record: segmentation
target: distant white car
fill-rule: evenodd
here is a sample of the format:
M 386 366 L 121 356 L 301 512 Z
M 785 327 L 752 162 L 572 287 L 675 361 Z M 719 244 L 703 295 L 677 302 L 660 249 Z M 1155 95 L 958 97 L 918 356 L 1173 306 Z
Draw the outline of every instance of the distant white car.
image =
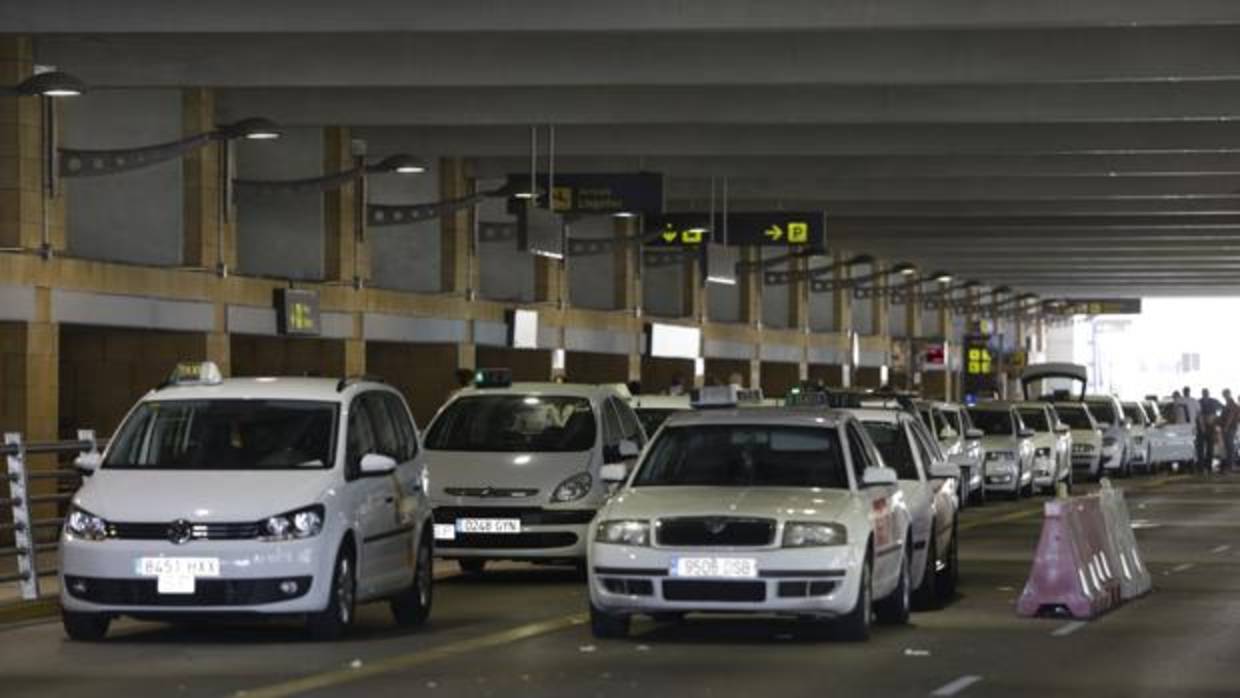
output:
M 1144 408 L 1139 402 L 1122 402 L 1122 407 L 1129 439 L 1130 449 L 1130 465 L 1134 468 L 1144 468 L 1147 472 L 1153 470 L 1153 462 L 1149 438 L 1154 429 L 1149 417 Z
M 1012 403 L 995 401 L 979 403 L 968 408 L 971 422 L 984 433 L 982 445 L 986 452 L 985 483 L 987 490 L 1005 493 L 1014 499 L 1032 494 L 1034 486 L 1033 464 L 1034 458 L 1033 431 L 1025 426 Z
M 1111 395 L 1086 395 L 1084 401 L 1103 433 L 1101 456 L 1097 476 L 1112 475 L 1121 475 L 1126 476 L 1131 474 L 1131 445 L 1129 441 L 1129 432 L 1119 399 Z
M 909 616 L 912 568 L 911 521 L 894 471 L 887 467 L 862 426 L 851 415 L 833 410 L 777 409 L 703 410 L 673 415 L 662 427 L 625 483 L 601 509 L 591 528 L 589 546 L 589 590 L 592 632 L 599 637 L 626 636 L 632 615 L 643 614 L 664 618 L 695 612 L 778 614 L 830 622 L 849 639 L 863 640 L 869 637 L 872 611 L 884 622 L 905 623 Z M 603 478 L 618 482 L 627 478 L 623 467 L 605 466 Z
M 954 595 L 959 572 L 957 528 L 957 491 L 961 474 L 959 467 L 949 462 L 918 418 L 902 410 L 852 409 L 851 413 L 863 424 L 883 458 L 884 464 L 898 473 L 901 493 L 912 517 L 913 547 L 912 583 L 916 605 L 921 608 L 936 607 Z
M 443 558 L 456 560 L 463 571 L 478 575 L 490 559 L 585 565 L 587 532 L 596 512 L 609 496 L 608 486 L 600 477 L 600 469 L 606 464 L 632 465 L 645 442 L 645 433 L 622 392 L 614 386 L 543 383 L 512 383 L 506 370 L 482 370 L 478 386 L 460 391 L 436 414 L 426 434 L 427 459 L 435 475 L 430 495 L 434 507 L 436 554 Z
M 1169 400 L 1165 400 L 1158 403 L 1161 420 L 1156 429 L 1157 439 L 1151 442 L 1153 453 L 1152 457 L 1155 462 L 1161 464 L 1189 464 L 1196 460 L 1195 427 L 1189 420 L 1186 405 Z
M 1072 446 L 1072 465 L 1074 470 L 1083 469 L 1092 477 L 1096 477 L 1099 470 L 1102 457 L 1103 432 L 1089 410 L 1082 402 L 1061 402 L 1054 405 L 1060 420 L 1071 428 Z
M 979 504 L 985 504 L 985 489 L 984 474 L 985 452 L 981 444 L 983 433 L 972 426 L 967 412 L 963 406 L 952 403 L 932 401 L 920 401 L 917 407 L 924 426 L 937 438 L 940 448 L 950 461 L 961 469 L 961 482 L 958 492 L 961 509 L 971 502 Z
M 1070 489 L 1073 482 L 1071 456 L 1072 441 L 1070 427 L 1060 422 L 1055 410 L 1048 402 L 1023 402 L 1016 405 L 1018 413 L 1025 426 L 1034 432 L 1033 441 L 1034 450 L 1033 473 L 1034 487 L 1038 490 L 1054 493 L 1057 485 L 1062 482 Z
M 416 625 L 428 618 L 432 591 L 432 543 L 426 469 L 414 423 L 403 397 L 391 387 L 373 381 L 312 378 L 223 379 L 211 363 L 181 366 L 170 383 L 143 396 L 121 424 L 105 453 L 78 459 L 78 466 L 92 473 L 73 498 L 60 541 L 61 606 L 65 631 L 74 640 L 96 640 L 105 636 L 112 618 L 121 614 L 149 618 L 248 614 L 304 617 L 313 638 L 336 639 L 353 623 L 356 603 L 387 598 L 397 622 Z

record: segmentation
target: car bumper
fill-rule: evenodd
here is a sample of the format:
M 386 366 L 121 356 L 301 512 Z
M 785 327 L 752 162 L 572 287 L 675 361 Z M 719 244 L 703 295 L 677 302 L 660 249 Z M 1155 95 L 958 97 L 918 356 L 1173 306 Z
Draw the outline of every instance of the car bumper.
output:
M 845 545 L 838 549 L 818 548 L 810 555 L 804 550 L 732 551 L 640 548 L 604 544 L 591 546 L 589 565 L 589 590 L 592 603 L 603 611 L 619 614 L 678 612 L 767 613 L 835 618 L 851 611 L 856 603 L 864 551 Z M 671 574 L 675 558 L 684 556 L 722 556 L 756 558 L 758 578 L 739 580 L 678 578 Z
M 585 558 L 589 526 L 596 512 L 593 508 L 569 509 L 556 509 L 532 507 L 508 510 L 498 507 L 463 507 L 445 506 L 435 508 L 434 516 L 436 527 L 436 555 L 442 558 L 454 559 L 471 558 L 521 560 L 560 560 Z M 456 521 L 461 518 L 517 518 L 521 520 L 520 533 L 469 534 L 456 531 Z M 452 538 L 444 537 L 445 527 L 452 530 Z
M 1011 492 L 1016 491 L 1030 483 L 1032 480 L 1032 473 L 1028 471 L 1022 471 L 1019 476 L 1014 472 L 1005 472 L 988 472 L 985 477 L 985 487 L 987 491 Z
M 1105 470 L 1121 470 L 1123 467 L 1123 452 L 1118 450 L 1112 454 L 1103 454 L 1100 460 L 1100 469 Z
M 334 552 L 322 536 L 302 541 L 268 543 L 257 541 L 202 541 L 180 546 L 166 541 L 138 540 L 88 541 L 62 536 L 60 547 L 61 606 L 69 611 L 143 615 L 203 613 L 218 614 L 250 613 L 269 614 L 300 614 L 320 611 L 327 606 Z M 139 557 L 178 557 L 213 558 L 219 559 L 219 577 L 196 578 L 193 594 L 160 594 L 156 578 L 138 576 L 136 567 Z M 295 591 L 289 592 L 280 588 L 285 581 L 295 583 Z

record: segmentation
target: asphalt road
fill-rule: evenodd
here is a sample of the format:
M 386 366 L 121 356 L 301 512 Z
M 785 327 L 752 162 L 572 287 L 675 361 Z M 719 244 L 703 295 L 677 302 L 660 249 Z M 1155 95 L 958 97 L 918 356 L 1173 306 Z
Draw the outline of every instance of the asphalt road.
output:
M 962 579 L 958 598 L 943 610 L 915 614 L 910 627 L 879 627 L 868 644 L 820 641 L 794 621 L 739 617 L 695 618 L 677 626 L 638 621 L 627 641 L 593 640 L 584 622 L 585 588 L 567 572 L 518 566 L 477 578 L 449 577 L 437 583 L 435 608 L 429 626 L 412 632 L 393 628 L 384 605 L 363 608 L 358 629 L 345 641 L 332 644 L 307 643 L 294 623 L 241 624 L 188 629 L 122 620 L 101 645 L 66 642 L 57 621 L 0 627 L 0 696 L 286 696 L 560 696 L 718 698 L 733 696 L 1124 696 L 1240 696 L 1240 476 L 1209 478 L 1138 479 L 1118 483 L 1127 490 L 1141 549 L 1155 578 L 1155 592 L 1091 622 L 1018 618 L 1013 611 L 1039 534 L 1041 501 L 1003 502 L 965 511 L 961 521 Z

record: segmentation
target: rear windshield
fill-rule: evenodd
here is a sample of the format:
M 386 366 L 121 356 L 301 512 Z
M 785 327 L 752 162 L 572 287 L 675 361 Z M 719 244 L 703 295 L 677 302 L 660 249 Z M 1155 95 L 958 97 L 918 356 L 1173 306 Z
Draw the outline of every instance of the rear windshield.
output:
M 1088 411 L 1082 407 L 1067 407 L 1061 406 L 1056 408 L 1060 419 L 1072 429 L 1083 430 L 1092 430 L 1097 427 L 1092 420 Z
M 217 400 L 169 400 L 145 402 L 139 405 L 120 428 L 103 466 L 107 468 L 199 470 L 265 470 L 326 468 L 331 467 L 338 406 L 330 402 L 266 400 Z
M 969 413 L 974 427 L 981 430 L 985 435 L 1000 436 L 1005 436 L 1014 434 L 1013 423 L 1010 412 L 1006 410 L 994 410 L 970 409 Z
M 463 397 L 450 404 L 432 423 L 427 434 L 426 448 L 436 450 L 494 452 L 570 452 L 590 450 L 595 445 L 597 431 L 596 418 L 588 399 L 582 397 L 504 394 Z
M 1027 427 L 1037 432 L 1047 432 L 1052 431 L 1044 409 L 1021 409 L 1019 412 L 1022 420 Z
M 633 482 L 633 486 L 798 487 L 849 489 L 848 480 L 836 431 L 822 428 L 734 425 L 670 427 L 659 433 Z

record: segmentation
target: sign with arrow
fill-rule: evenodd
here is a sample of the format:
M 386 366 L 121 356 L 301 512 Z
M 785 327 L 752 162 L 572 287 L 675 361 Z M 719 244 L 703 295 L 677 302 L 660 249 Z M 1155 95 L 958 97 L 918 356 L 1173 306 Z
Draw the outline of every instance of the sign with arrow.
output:
M 825 215 L 821 212 L 798 212 L 777 211 L 773 212 L 749 212 L 728 214 L 726 244 L 733 246 L 755 245 L 759 246 L 824 248 L 825 244 Z
M 710 215 L 706 213 L 674 213 L 657 216 L 649 216 L 645 220 L 646 245 L 650 247 L 698 247 L 710 241 Z

